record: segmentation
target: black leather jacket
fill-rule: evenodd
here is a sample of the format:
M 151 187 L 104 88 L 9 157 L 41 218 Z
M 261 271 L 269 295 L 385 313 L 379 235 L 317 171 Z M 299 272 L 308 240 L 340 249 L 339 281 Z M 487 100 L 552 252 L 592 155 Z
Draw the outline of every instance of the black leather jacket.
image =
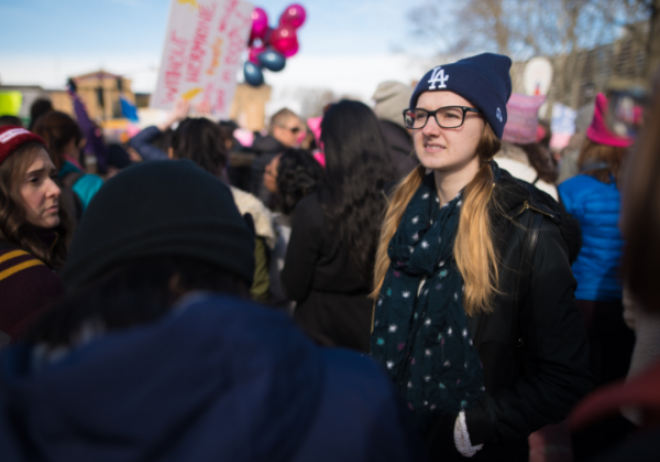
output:
M 527 436 L 545 425 L 562 421 L 571 409 L 595 385 L 589 370 L 589 349 L 587 337 L 574 297 L 576 283 L 571 270 L 571 264 L 577 256 L 581 243 L 579 223 L 548 195 L 502 171 L 502 176 L 495 187 L 491 214 L 499 260 L 500 283 L 494 311 L 469 318 L 468 327 L 483 364 L 486 393 L 478 406 L 466 412 L 466 421 L 472 445 L 485 445 L 470 461 L 494 460 L 519 461 L 528 460 Z M 431 442 L 432 451 L 438 439 L 447 441 L 449 431 L 453 432 L 453 418 L 438 424 Z

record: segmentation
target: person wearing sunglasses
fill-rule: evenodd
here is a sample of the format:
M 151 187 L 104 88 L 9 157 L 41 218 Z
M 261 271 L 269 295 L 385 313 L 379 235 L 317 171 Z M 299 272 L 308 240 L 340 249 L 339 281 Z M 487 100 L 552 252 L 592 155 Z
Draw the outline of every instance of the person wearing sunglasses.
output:
M 512 90 L 510 75 L 511 60 L 505 56 L 487 53 L 431 69 L 419 82 L 403 115 L 405 126 L 413 131 L 413 145 L 420 164 L 393 191 L 382 225 L 374 272 L 374 313 L 370 345 L 373 358 L 381 364 L 404 397 L 415 418 L 418 430 L 427 441 L 432 460 L 458 460 L 462 456 L 477 461 L 488 460 L 527 461 L 529 456 L 527 436 L 545 425 L 563 420 L 573 405 L 594 385 L 589 371 L 588 341 L 573 294 L 576 286 L 570 267 L 580 248 L 579 223 L 546 194 L 502 170 L 492 159 L 499 149 L 507 117 L 506 105 Z
M 297 143 L 297 139 L 301 129 L 301 121 L 295 113 L 287 108 L 283 108 L 274 114 L 271 118 L 268 135 L 255 140 L 252 147 L 256 157 L 252 165 L 251 174 L 251 193 L 258 197 L 265 204 L 271 208 L 274 204 L 273 196 L 263 184 L 264 171 L 267 165 L 279 154 L 288 148 L 296 147 Z

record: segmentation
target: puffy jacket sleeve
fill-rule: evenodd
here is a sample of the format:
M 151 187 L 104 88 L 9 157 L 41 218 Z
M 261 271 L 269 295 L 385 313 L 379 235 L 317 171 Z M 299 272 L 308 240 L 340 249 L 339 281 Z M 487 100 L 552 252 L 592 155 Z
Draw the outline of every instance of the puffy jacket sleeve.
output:
M 297 206 L 293 214 L 291 234 L 286 253 L 284 268 L 281 273 L 281 278 L 287 297 L 292 300 L 299 302 L 305 300 L 311 290 L 315 268 L 320 256 L 321 250 L 323 219 L 315 194 L 302 200 Z
M 523 341 L 521 375 L 514 383 L 495 394 L 486 393 L 478 406 L 466 412 L 466 421 L 472 444 L 499 442 L 523 438 L 545 425 L 562 421 L 574 405 L 592 389 L 594 381 L 589 370 L 589 348 L 587 336 L 574 296 L 576 285 L 569 262 L 567 246 L 556 226 L 544 221 L 534 257 L 529 291 L 520 318 Z

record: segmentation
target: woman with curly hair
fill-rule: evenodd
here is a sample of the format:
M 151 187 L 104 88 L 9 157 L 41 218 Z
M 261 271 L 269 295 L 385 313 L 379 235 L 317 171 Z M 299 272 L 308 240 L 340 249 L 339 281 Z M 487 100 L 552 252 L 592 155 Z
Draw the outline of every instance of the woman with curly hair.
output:
M 41 138 L 18 126 L 5 126 L 0 128 L 0 300 L 0 348 L 21 336 L 25 330 L 53 300 L 61 295 L 62 289 L 59 279 L 53 271 L 62 268 L 66 254 L 65 242 L 67 233 L 60 204 L 60 190 L 54 180 L 56 170 Z
M 387 205 L 382 190 L 395 176 L 389 153 L 384 143 L 378 121 L 373 112 L 365 104 L 355 101 L 343 100 L 328 109 L 323 118 L 321 139 L 325 148 L 326 165 L 324 177 L 317 192 L 306 197 L 299 202 L 293 215 L 291 236 L 281 277 L 287 296 L 298 303 L 293 316 L 304 329 L 337 345 L 364 351 L 368 350 L 372 303 L 368 297 L 372 289 L 373 267 L 379 231 L 379 220 Z
M 297 204 L 305 197 L 316 192 L 319 183 L 323 175 L 323 168 L 309 151 L 290 148 L 274 158 L 266 167 L 264 174 L 264 185 L 268 191 L 275 195 L 279 210 L 272 215 L 274 225 L 277 235 L 275 245 L 270 257 L 270 276 L 271 282 L 270 289 L 272 301 L 278 304 L 285 304 L 292 309 L 292 304 L 287 298 L 281 283 L 280 273 L 284 267 L 286 252 L 291 232 L 291 218 Z

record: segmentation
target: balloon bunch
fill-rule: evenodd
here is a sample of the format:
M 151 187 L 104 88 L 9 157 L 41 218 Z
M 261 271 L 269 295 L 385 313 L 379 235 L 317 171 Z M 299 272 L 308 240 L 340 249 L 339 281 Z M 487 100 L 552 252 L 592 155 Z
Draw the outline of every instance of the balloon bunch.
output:
M 276 72 L 281 71 L 285 67 L 286 59 L 295 55 L 299 49 L 299 45 L 296 30 L 304 24 L 306 17 L 306 12 L 303 6 L 295 3 L 287 7 L 280 17 L 278 27 L 274 29 L 269 27 L 267 14 L 263 9 L 258 7 L 253 10 L 252 16 L 253 22 L 248 46 L 249 56 L 244 65 L 244 73 L 245 81 L 253 86 L 260 86 L 264 81 L 263 68 Z

